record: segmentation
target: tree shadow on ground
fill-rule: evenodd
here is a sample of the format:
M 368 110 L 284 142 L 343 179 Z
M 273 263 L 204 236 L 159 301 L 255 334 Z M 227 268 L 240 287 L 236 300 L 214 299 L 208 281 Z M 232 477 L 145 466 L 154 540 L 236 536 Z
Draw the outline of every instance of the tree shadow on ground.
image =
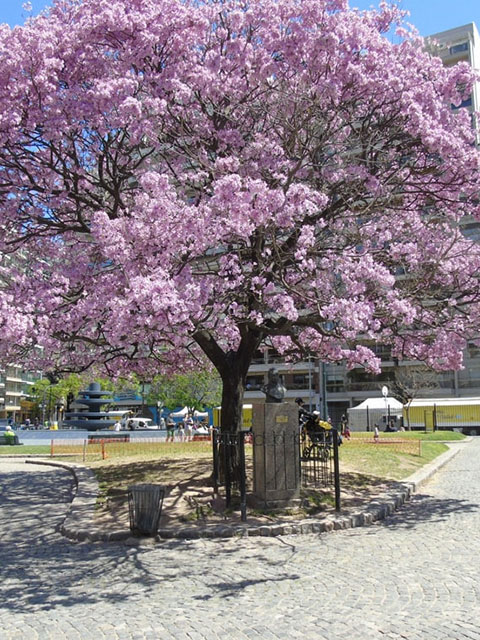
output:
M 199 595 L 192 599 L 207 601 L 215 597 L 220 593 L 220 597 L 225 599 L 236 596 L 244 591 L 248 587 L 260 584 L 269 583 L 280 582 L 286 579 L 291 580 L 299 580 L 301 576 L 293 574 L 283 577 L 240 580 L 237 582 L 225 582 L 215 583 L 210 586 L 214 589 L 216 593 Z
M 166 527 L 180 520 L 188 521 L 189 517 L 198 518 L 199 504 L 202 508 L 213 500 L 212 464 L 210 458 L 187 458 L 175 458 L 114 464 L 94 469 L 100 484 L 100 503 L 96 515 L 97 522 L 105 526 L 128 527 L 128 486 L 140 483 L 163 484 L 166 490 L 162 514 L 161 526 Z
M 2 515 L 0 526 L 0 602 L 5 603 L 0 617 L 14 613 L 30 614 L 41 611 L 102 603 L 119 604 L 145 595 L 145 590 L 176 589 L 177 580 L 190 578 L 194 570 L 205 582 L 205 596 L 224 590 L 227 596 L 245 587 L 243 578 L 221 585 L 211 584 L 210 562 L 214 561 L 220 566 L 223 555 L 237 551 L 236 546 L 228 548 L 225 541 L 206 545 L 202 541 L 174 540 L 152 546 L 144 545 L 135 546 L 119 543 L 74 543 L 61 536 L 58 530 L 64 519 L 73 496 L 73 479 L 67 471 L 59 470 L 2 473 L 0 467 L 0 508 Z M 258 562 L 267 562 L 258 546 L 249 559 Z M 286 570 L 274 580 L 290 580 L 299 578 Z M 202 556 L 201 566 L 193 569 L 187 558 Z
M 128 486 L 137 483 L 150 482 L 166 485 L 166 495 L 162 510 L 161 527 L 196 526 L 202 527 L 209 524 L 240 524 L 240 500 L 234 489 L 231 508 L 227 510 L 222 487 L 218 496 L 213 494 L 212 463 L 209 457 L 204 458 L 192 457 L 115 463 L 95 468 L 101 489 L 99 508 L 96 513 L 97 524 L 109 528 L 128 527 Z M 248 509 L 248 523 L 252 526 L 311 518 L 320 518 L 334 514 L 334 483 L 328 486 L 309 485 L 301 488 L 301 505 L 276 512 Z M 391 487 L 392 483 L 384 479 L 353 472 L 344 472 L 341 478 L 342 508 L 352 510 L 364 507 L 372 498 L 380 495 Z M 251 464 L 247 467 L 247 494 L 252 492 L 252 473 Z
M 426 522 L 443 522 L 455 515 L 462 514 L 466 514 L 478 512 L 479 507 L 479 503 L 461 499 L 443 498 L 436 498 L 427 494 L 414 494 L 408 501 L 392 514 L 382 521 L 383 526 L 388 527 L 411 529 L 419 527 Z

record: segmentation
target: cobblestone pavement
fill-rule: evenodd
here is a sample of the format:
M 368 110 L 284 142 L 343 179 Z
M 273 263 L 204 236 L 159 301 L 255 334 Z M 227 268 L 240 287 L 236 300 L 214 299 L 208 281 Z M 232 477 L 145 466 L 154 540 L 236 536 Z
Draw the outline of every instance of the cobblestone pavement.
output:
M 107 640 L 219 640 L 339 639 L 480 640 L 480 589 L 479 570 L 480 544 L 480 437 L 463 447 L 459 454 L 436 474 L 413 499 L 388 519 L 366 527 L 318 535 L 244 539 L 178 541 L 132 546 L 121 543 L 72 543 L 56 532 L 72 498 L 72 476 L 65 470 L 0 461 L 0 639 Z

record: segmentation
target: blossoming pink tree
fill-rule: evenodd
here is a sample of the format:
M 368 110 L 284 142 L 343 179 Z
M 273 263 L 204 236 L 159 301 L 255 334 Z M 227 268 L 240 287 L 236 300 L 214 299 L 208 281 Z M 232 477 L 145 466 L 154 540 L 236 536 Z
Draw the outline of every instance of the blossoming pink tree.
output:
M 292 358 L 312 354 L 326 361 L 344 361 L 377 370 L 380 364 L 366 344 L 390 343 L 395 357 L 417 359 L 442 369 L 461 366 L 461 351 L 479 308 L 479 246 L 461 232 L 462 221 L 478 219 L 479 160 L 468 112 L 450 109 L 468 95 L 474 77 L 465 65 L 445 70 L 440 61 L 424 53 L 422 41 L 399 25 L 396 45 L 385 36 L 402 17 L 384 2 L 378 11 L 350 11 L 346 0 L 179 1 L 175 0 L 59 0 L 51 11 L 16 29 L 0 28 L 0 178 L 1 272 L 0 329 L 2 357 L 72 371 L 101 363 L 109 374 L 134 371 L 146 376 L 187 366 L 203 353 L 223 378 L 223 428 L 238 428 L 245 380 L 254 352 L 266 343 Z

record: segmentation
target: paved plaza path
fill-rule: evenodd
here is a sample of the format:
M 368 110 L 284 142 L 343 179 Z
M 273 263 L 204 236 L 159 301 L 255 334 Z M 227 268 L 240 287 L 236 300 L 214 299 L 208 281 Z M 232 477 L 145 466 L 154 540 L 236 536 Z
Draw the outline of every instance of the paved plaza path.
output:
M 72 478 L 66 470 L 0 460 L 0 639 L 107 640 L 202 640 L 353 639 L 460 640 L 480 638 L 480 437 L 462 446 L 459 454 L 436 474 L 413 499 L 388 519 L 366 527 L 318 535 L 219 540 L 171 541 L 134 547 L 119 543 L 72 543 L 56 532 L 72 498 Z

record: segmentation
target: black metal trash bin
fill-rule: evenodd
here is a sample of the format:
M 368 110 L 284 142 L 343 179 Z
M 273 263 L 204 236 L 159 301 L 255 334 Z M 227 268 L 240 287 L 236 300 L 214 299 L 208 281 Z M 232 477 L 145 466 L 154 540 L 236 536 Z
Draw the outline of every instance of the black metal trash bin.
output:
M 165 493 L 165 486 L 152 484 L 137 484 L 128 488 L 128 495 L 130 526 L 131 532 L 139 534 L 154 534 L 158 531 L 158 527 Z

